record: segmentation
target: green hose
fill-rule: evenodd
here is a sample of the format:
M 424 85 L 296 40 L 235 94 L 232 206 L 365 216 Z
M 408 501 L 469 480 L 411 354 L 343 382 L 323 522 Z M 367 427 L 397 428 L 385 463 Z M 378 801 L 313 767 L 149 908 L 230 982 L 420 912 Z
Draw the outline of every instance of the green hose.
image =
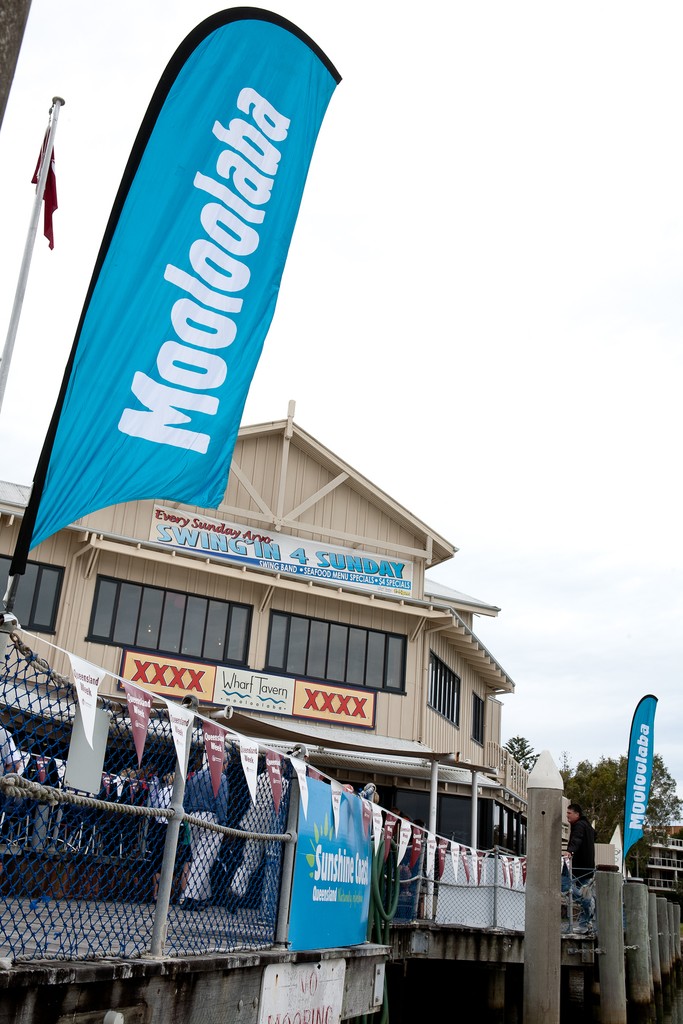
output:
M 400 878 L 396 843 L 392 840 L 386 862 L 383 858 L 383 844 L 380 848 L 379 854 L 372 850 L 371 881 L 371 893 L 368 924 L 367 941 L 385 945 L 389 944 L 391 923 L 397 910 L 400 893 Z M 372 1024 L 388 1024 L 389 1016 L 389 1008 L 387 980 L 385 971 L 382 1010 L 379 1018 L 372 1014 Z M 352 1024 L 367 1024 L 368 1015 L 362 1015 L 353 1019 Z

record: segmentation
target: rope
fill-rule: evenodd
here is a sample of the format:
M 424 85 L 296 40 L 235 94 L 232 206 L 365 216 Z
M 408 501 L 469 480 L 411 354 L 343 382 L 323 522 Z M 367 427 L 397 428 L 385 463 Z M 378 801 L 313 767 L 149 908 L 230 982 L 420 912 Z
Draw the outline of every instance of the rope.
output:
M 65 677 L 54 671 L 46 660 L 36 655 L 30 647 L 24 643 L 16 632 L 12 632 L 8 635 L 17 651 L 29 664 L 34 665 L 47 676 L 48 680 L 54 684 L 57 688 L 62 688 L 73 689 L 73 683 L 69 678 Z
M 172 807 L 160 808 L 116 803 L 40 784 L 13 773 L 0 777 L 0 789 L 5 796 L 17 799 L 30 799 L 51 805 L 70 804 L 117 814 L 168 819 L 176 817 L 176 812 Z M 290 832 L 280 834 L 246 831 L 205 821 L 190 814 L 181 813 L 181 818 L 190 824 L 226 835 L 232 838 L 279 842 L 284 843 L 292 841 L 294 835 Z

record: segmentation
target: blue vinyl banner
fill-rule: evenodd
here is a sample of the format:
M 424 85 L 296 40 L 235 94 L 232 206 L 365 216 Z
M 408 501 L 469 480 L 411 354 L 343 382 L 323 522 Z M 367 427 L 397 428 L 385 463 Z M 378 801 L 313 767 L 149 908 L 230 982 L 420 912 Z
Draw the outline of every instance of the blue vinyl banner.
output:
M 213 509 L 222 501 L 244 404 L 273 314 L 289 246 L 320 124 L 340 76 L 321 50 L 300 30 L 279 16 L 253 8 L 234 8 L 210 17 L 185 39 L 162 76 L 134 145 L 101 247 L 58 402 L 36 475 L 25 524 L 31 547 L 87 513 L 121 502 L 146 498 L 170 499 Z M 19 549 L 11 571 L 23 572 Z
M 297 846 L 292 891 L 288 940 L 292 950 L 308 950 L 363 944 L 367 939 L 371 886 L 371 839 L 368 825 L 363 824 L 360 798 L 355 794 L 342 794 L 339 812 L 339 828 L 335 831 L 330 784 L 308 777 L 308 800 L 305 812 L 300 799 Z
M 642 837 L 644 820 L 648 804 L 654 753 L 654 721 L 657 699 L 654 695 L 647 695 L 640 700 L 635 710 L 632 723 L 628 755 L 625 807 L 623 854 L 624 862 L 630 847 Z

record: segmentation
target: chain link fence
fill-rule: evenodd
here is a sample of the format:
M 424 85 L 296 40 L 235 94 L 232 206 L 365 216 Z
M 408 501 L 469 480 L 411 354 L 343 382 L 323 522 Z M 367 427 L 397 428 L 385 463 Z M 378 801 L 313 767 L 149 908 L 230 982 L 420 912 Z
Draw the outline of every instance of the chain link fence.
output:
M 55 673 L 13 634 L 7 649 L 0 686 L 0 754 L 5 774 L 0 778 L 0 955 L 17 958 L 89 959 L 108 956 L 136 957 L 155 949 L 173 955 L 260 948 L 274 944 L 284 844 L 292 839 L 286 828 L 291 788 L 291 765 L 282 759 L 282 796 L 276 812 L 266 770 L 264 754 L 260 752 L 255 801 L 251 797 L 236 743 L 228 743 L 220 815 L 203 810 L 203 792 L 191 789 L 193 777 L 200 780 L 205 762 L 202 729 L 192 730 L 185 805 L 171 806 L 179 790 L 176 752 L 166 711 L 152 711 L 143 755 L 139 765 L 126 704 L 99 699 L 108 717 L 108 739 L 99 792 L 87 793 L 67 785 L 69 747 L 77 711 L 77 697 L 71 682 Z M 160 890 L 163 866 L 171 876 L 166 900 Z

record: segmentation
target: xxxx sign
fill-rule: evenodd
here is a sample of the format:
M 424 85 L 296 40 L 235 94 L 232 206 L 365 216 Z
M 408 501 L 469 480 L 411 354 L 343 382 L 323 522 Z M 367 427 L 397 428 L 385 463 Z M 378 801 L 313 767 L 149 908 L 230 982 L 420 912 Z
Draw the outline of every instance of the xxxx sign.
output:
M 125 679 L 152 691 L 171 697 L 181 697 L 191 694 L 204 701 L 212 701 L 215 681 L 215 666 L 204 663 L 200 663 L 130 650 L 124 652 L 120 675 Z
M 333 724 L 369 728 L 374 727 L 375 705 L 375 694 L 368 691 L 309 681 L 297 680 L 295 686 L 293 715 Z

